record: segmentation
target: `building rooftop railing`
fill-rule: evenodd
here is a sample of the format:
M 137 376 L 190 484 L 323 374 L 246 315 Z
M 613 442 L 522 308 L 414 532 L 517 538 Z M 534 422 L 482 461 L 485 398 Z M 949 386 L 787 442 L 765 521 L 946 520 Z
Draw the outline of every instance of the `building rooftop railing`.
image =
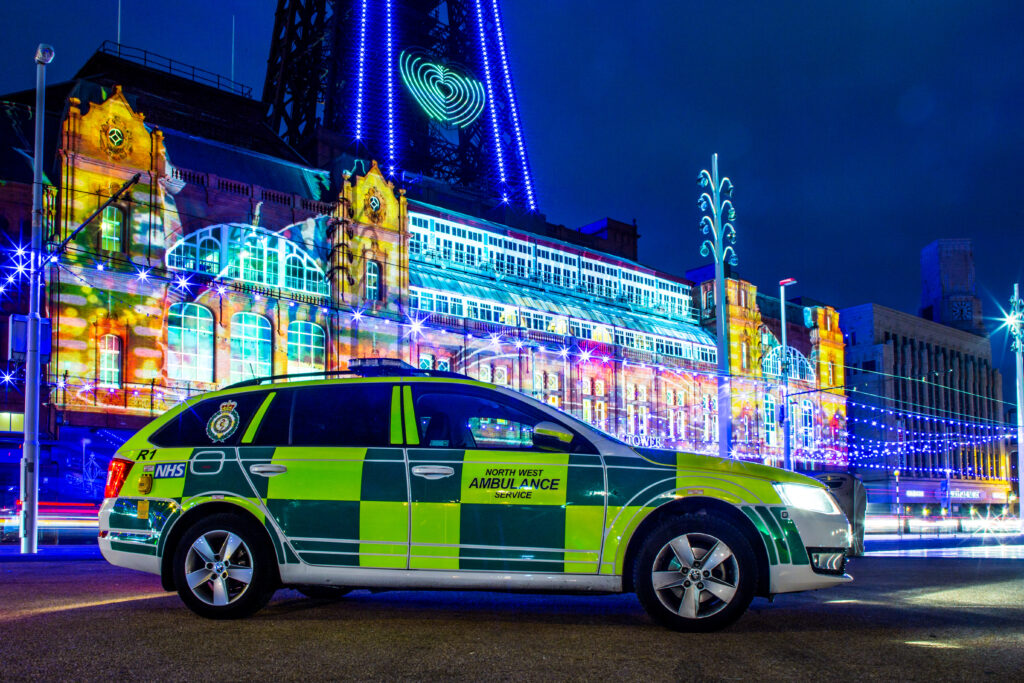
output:
M 103 42 L 96 52 L 112 55 L 138 64 L 174 75 L 187 78 L 197 83 L 208 85 L 229 93 L 252 99 L 252 88 L 216 73 L 166 57 L 156 54 L 144 49 L 127 46 L 109 40 Z

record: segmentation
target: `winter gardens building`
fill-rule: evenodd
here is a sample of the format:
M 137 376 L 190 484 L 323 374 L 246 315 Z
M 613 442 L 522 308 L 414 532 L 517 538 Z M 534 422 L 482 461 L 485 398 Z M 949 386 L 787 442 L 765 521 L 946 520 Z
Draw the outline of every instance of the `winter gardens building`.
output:
M 200 83 L 100 52 L 73 79 L 48 89 L 46 239 L 62 240 L 127 180 L 140 173 L 140 181 L 76 236 L 46 269 L 45 315 L 53 320 L 53 345 L 43 417 L 43 498 L 100 496 L 106 460 L 131 431 L 189 396 L 255 376 L 341 369 L 354 357 L 398 357 L 420 368 L 447 369 L 522 391 L 633 443 L 712 453 L 717 451 L 713 281 L 696 282 L 657 271 L 636 262 L 636 227 L 607 219 L 577 231 L 547 223 L 538 215 L 495 221 L 494 212 L 425 177 L 407 185 L 386 179 L 374 162 L 312 167 L 262 123 L 260 104 L 225 87 Z M 794 456 L 802 469 L 836 468 L 846 465 L 845 399 L 842 386 L 843 342 L 834 308 L 790 304 L 789 327 Z M 739 457 L 781 463 L 778 301 L 761 296 L 750 282 L 728 279 L 735 454 Z M 3 105 L 4 186 L 0 187 L 0 219 L 12 242 L 3 320 L 26 305 L 19 244 L 27 243 L 30 205 L 31 93 L 18 93 Z M 2 462 L 16 464 L 18 437 L 11 433 Z M 11 386 L 5 409 L 16 423 L 20 396 Z

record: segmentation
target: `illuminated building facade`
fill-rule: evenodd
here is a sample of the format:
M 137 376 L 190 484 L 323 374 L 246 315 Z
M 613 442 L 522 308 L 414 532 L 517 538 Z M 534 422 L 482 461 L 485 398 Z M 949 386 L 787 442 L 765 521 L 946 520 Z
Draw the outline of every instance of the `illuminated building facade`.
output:
M 192 99 L 165 111 L 146 90 L 158 76 L 120 60 L 115 65 L 131 86 L 82 78 L 53 88 L 55 163 L 49 172 L 53 212 L 48 239 L 62 240 L 135 173 L 142 177 L 121 200 L 108 207 L 47 267 L 46 314 L 53 319 L 53 349 L 43 426 L 58 487 L 84 498 L 99 495 L 106 458 L 130 432 L 190 395 L 261 375 L 344 369 L 350 357 L 399 357 L 417 367 L 453 370 L 533 395 L 633 444 L 717 453 L 716 350 L 707 320 L 708 283 L 672 276 L 636 262 L 636 226 L 605 220 L 576 231 L 544 223 L 542 230 L 504 224 L 410 197 L 375 164 L 334 173 L 307 165 L 274 147 L 238 95 L 191 83 Z M 781 437 L 775 409 L 783 400 L 778 381 L 778 343 L 769 304 L 749 282 L 729 279 L 733 366 L 740 369 L 733 396 L 737 456 L 765 462 L 781 462 Z M 843 355 L 832 308 L 815 305 L 792 314 L 790 355 L 800 360 L 790 391 L 803 389 L 793 436 L 799 465 L 810 470 L 844 465 L 842 395 L 821 392 L 830 354 Z M 237 111 L 235 126 L 217 138 L 217 113 Z M 210 101 L 209 116 L 180 117 L 180 108 Z M 150 111 L 138 111 L 132 103 L 149 103 Z

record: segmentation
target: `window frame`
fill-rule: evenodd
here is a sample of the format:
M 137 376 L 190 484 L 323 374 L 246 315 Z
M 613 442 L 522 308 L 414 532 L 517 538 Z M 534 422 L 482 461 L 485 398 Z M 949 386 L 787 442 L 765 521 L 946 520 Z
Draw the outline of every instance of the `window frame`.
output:
M 103 209 L 100 215 L 99 238 L 99 250 L 114 253 L 125 253 L 126 236 L 127 210 L 122 206 L 115 204 L 111 204 Z M 109 248 L 106 244 L 108 240 L 107 231 L 107 227 L 113 223 L 108 220 L 108 212 L 116 214 L 119 220 L 117 224 L 116 248 Z
M 264 316 L 250 311 L 239 311 L 232 315 L 229 334 L 230 346 L 230 359 L 229 375 L 231 383 L 235 383 L 261 377 L 271 376 L 273 372 L 273 330 L 271 322 Z M 255 374 L 251 374 L 244 369 L 244 363 L 251 360 L 244 355 L 250 343 L 256 343 L 257 355 L 255 362 Z M 248 336 L 243 334 L 252 327 L 260 331 L 266 331 L 266 338 Z M 263 361 L 261 352 L 264 346 L 267 352 L 266 362 Z M 238 344 L 237 348 L 242 352 L 242 356 L 236 356 L 236 340 Z M 236 335 L 236 325 L 240 328 L 241 335 Z M 245 321 L 238 321 L 240 317 L 245 317 Z M 261 372 L 266 365 L 266 374 Z M 236 363 L 241 369 L 236 370 Z M 251 319 L 255 324 L 247 322 Z
M 382 270 L 380 264 L 374 260 L 367 260 L 365 268 L 364 295 L 366 301 L 379 302 L 382 293 L 381 280 Z M 371 276 L 373 280 L 373 284 L 371 288 Z M 371 290 L 373 294 L 371 297 Z
M 121 337 L 115 334 L 109 333 L 101 335 L 97 343 L 97 372 L 98 386 L 106 388 L 121 388 L 123 379 L 123 351 L 124 345 Z M 105 343 L 111 339 L 116 341 L 116 349 L 105 348 Z M 114 359 L 113 367 L 105 365 L 104 358 L 109 360 L 112 355 Z M 107 381 L 106 373 L 111 373 L 114 381 Z
M 183 381 L 211 383 L 215 381 L 215 320 L 211 309 L 194 302 L 180 302 L 171 305 L 168 309 L 167 318 L 167 350 L 168 356 L 165 367 L 169 379 Z M 171 318 L 178 307 L 183 313 L 177 314 L 183 323 L 188 320 L 208 323 L 209 329 L 204 332 L 197 323 L 196 329 L 188 329 L 183 324 L 176 327 L 181 331 L 182 339 L 181 349 L 176 351 L 171 349 L 171 339 L 172 329 Z M 189 349 L 184 336 L 187 332 L 195 335 L 194 349 Z M 185 311 L 202 311 L 205 315 L 186 315 Z M 186 357 L 195 362 L 190 365 L 181 362 L 182 357 Z M 209 374 L 208 379 L 201 376 L 200 370 L 208 370 Z M 201 362 L 205 359 L 209 361 L 208 368 Z M 177 355 L 177 362 L 172 364 L 171 359 Z M 181 373 L 182 368 L 190 369 L 190 372 Z M 177 373 L 172 374 L 172 368 L 177 369 Z M 202 352 L 208 350 L 207 355 Z M 204 340 L 204 335 L 209 338 Z

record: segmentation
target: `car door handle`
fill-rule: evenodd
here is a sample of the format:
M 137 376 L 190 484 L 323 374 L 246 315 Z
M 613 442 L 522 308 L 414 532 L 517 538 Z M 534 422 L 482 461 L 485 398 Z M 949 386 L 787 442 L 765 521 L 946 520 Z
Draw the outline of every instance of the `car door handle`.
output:
M 251 473 L 266 477 L 272 477 L 287 471 L 287 467 L 282 465 L 274 464 L 255 464 L 250 466 L 249 470 Z
M 447 466 L 425 465 L 418 465 L 411 468 L 412 474 L 430 480 L 434 480 L 452 476 L 454 473 L 454 468 Z

